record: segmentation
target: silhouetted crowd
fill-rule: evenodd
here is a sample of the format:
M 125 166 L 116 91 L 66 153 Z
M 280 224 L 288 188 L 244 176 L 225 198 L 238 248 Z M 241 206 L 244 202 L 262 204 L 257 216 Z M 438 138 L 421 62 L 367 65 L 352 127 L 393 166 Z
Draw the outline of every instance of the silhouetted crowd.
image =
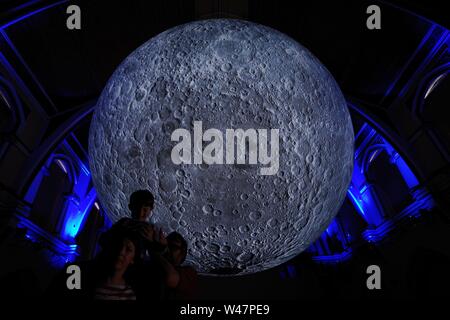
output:
M 197 288 L 197 273 L 194 268 L 182 265 L 187 255 L 188 243 L 178 232 L 173 232 L 166 236 L 162 230 L 157 228 L 148 221 L 154 206 L 154 196 L 149 190 L 137 190 L 130 197 L 129 208 L 131 212 L 131 218 L 123 218 L 114 224 L 109 230 L 102 234 L 99 240 L 101 251 L 94 259 L 76 264 L 80 270 L 80 288 L 70 288 L 67 283 L 69 274 L 64 269 L 55 279 L 48 290 L 48 295 L 58 298 L 72 298 L 106 300 L 178 300 L 195 299 Z

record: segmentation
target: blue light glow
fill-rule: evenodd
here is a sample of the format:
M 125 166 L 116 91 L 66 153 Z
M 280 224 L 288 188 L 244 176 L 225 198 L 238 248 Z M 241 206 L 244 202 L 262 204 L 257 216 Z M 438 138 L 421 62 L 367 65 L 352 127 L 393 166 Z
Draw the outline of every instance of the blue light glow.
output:
M 419 184 L 418 180 L 404 160 L 401 156 L 397 154 L 395 162 L 397 166 L 397 167 L 401 174 L 404 180 L 408 186 L 409 188 L 413 188 Z
M 292 278 L 296 277 L 297 273 L 296 275 L 296 270 L 295 266 L 291 265 L 288 265 L 287 267 L 288 275 Z
M 352 190 L 348 190 L 347 192 L 351 199 L 353 204 L 356 205 L 357 208 L 360 213 L 365 217 L 364 209 L 363 208 L 359 200 L 355 197 L 351 191 Z
M 69 0 L 65 0 L 57 2 L 54 3 L 39 9 L 31 12 L 20 17 L 7 23 L 2 26 L 0 26 L 0 30 L 5 29 L 14 24 L 21 21 L 26 19 L 34 15 L 44 11 L 51 8 L 59 5 L 63 3 L 67 3 L 68 1 Z M 34 2 L 36 1 L 31 1 Z
M 79 203 L 68 202 L 65 212 L 62 212 L 64 222 L 59 236 L 71 244 L 61 243 L 47 235 L 30 221 L 25 218 L 21 219 L 21 224 L 29 230 L 24 237 L 33 241 L 39 238 L 47 237 L 62 252 L 75 252 L 77 247 L 73 242 L 86 220 L 87 215 L 94 205 L 98 211 L 100 206 L 95 202 L 96 194 L 94 189 L 88 190 L 91 182 L 91 177 L 87 166 L 78 159 L 75 159 L 76 165 L 80 170 L 76 173 L 71 167 L 61 160 L 57 160 L 58 165 L 67 173 L 76 174 L 74 178 L 73 194 L 79 198 Z M 433 206 L 431 197 L 426 196 L 416 201 L 403 211 L 390 220 L 385 219 L 377 205 L 376 191 L 369 188 L 363 172 L 364 167 L 359 168 L 355 164 L 355 173 L 351 181 L 355 187 L 347 190 L 348 197 L 366 222 L 373 225 L 363 233 L 363 237 L 370 242 L 376 242 L 382 239 L 399 224 L 403 217 L 418 217 L 420 209 L 427 208 Z M 385 151 L 390 155 L 409 188 L 413 188 L 419 185 L 419 181 L 405 161 L 391 145 L 373 129 L 366 122 L 356 136 L 355 140 L 365 133 L 366 128 L 371 129 L 368 138 L 376 135 L 378 139 L 384 140 L 385 150 L 377 149 L 370 154 L 368 161 L 369 165 L 379 155 Z M 324 255 L 324 249 L 329 250 L 327 243 L 327 237 L 332 237 L 340 232 L 336 220 L 333 220 L 321 237 L 323 244 L 317 243 L 317 251 L 319 255 L 313 257 L 314 261 L 326 263 L 338 263 L 348 260 L 352 254 L 350 249 L 330 255 Z M 410 60 L 414 58 L 419 50 L 423 48 L 427 42 L 432 40 L 433 33 L 437 28 L 441 28 L 442 32 L 435 42 L 424 61 L 428 60 L 442 45 L 448 36 L 449 32 L 436 24 L 431 23 L 430 27 L 413 54 Z M 49 9 L 68 2 L 67 0 L 62 0 L 36 10 L 7 23 L 0 27 L 0 33 L 9 41 L 5 29 L 16 23 Z M 46 168 L 42 168 L 29 188 L 25 196 L 27 202 L 32 203 L 41 184 Z M 279 274 L 283 278 L 296 276 L 295 266 L 287 265 L 287 272 L 283 271 Z M 386 92 L 385 97 L 391 94 L 404 70 L 400 70 L 395 79 L 389 86 Z M 355 151 L 355 163 L 359 154 L 367 150 L 360 146 Z M 403 96 L 408 87 L 404 85 L 398 96 Z M 337 240 L 342 241 L 342 237 L 350 238 L 352 234 L 348 233 Z M 9 63 L 4 56 L 0 53 L 0 60 Z M 424 95 L 427 97 L 433 86 Z M 371 139 L 366 139 L 365 143 L 370 143 Z M 66 141 L 66 147 L 71 148 Z M 405 68 L 409 65 L 405 63 Z M 31 1 L 35 3 L 39 1 Z
M 341 263 L 350 259 L 352 255 L 352 250 L 348 249 L 344 251 L 343 252 L 331 255 L 317 256 L 312 257 L 313 261 L 319 262 L 322 263 L 331 263 L 329 264 Z
M 41 183 L 44 176 L 44 173 L 46 169 L 47 168 L 43 167 L 41 169 L 34 179 L 26 194 L 24 199 L 29 203 L 33 203 L 39 189 Z
M 75 205 L 71 204 L 67 210 L 65 223 L 62 232 L 62 237 L 65 239 L 74 239 L 78 233 L 82 226 L 85 220 L 86 214 L 91 210 L 94 203 L 96 197 L 96 193 L 94 189 L 91 190 L 82 200 L 79 205 Z
M 331 237 L 337 234 L 338 234 L 338 228 L 336 220 L 336 217 L 330 224 L 326 230 L 326 233 Z
M 69 237 L 71 238 L 75 238 L 79 230 L 86 212 L 82 212 L 78 211 L 74 213 L 68 213 L 68 218 L 66 221 L 63 232 L 63 237 L 65 238 Z

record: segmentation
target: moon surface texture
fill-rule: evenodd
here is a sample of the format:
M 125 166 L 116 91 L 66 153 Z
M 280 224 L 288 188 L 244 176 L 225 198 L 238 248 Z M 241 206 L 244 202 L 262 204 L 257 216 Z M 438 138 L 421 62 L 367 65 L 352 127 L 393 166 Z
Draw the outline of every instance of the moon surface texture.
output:
M 100 96 L 92 120 L 89 136 L 90 169 L 100 202 L 113 222 L 129 214 L 128 202 L 131 192 L 140 189 L 149 189 L 155 196 L 155 207 L 151 220 L 167 233 L 178 230 L 190 244 L 187 261 L 202 274 L 217 275 L 244 275 L 268 269 L 287 261 L 308 248 L 325 230 L 337 213 L 346 195 L 353 169 L 353 128 L 345 100 L 336 82 L 323 65 L 306 49 L 290 37 L 271 28 L 246 21 L 219 19 L 192 22 L 172 28 L 152 38 L 129 55 L 114 72 Z M 275 175 L 259 175 L 262 164 L 237 163 L 231 164 L 174 164 L 170 153 L 177 143 L 171 140 L 172 131 L 181 127 L 193 133 L 194 121 L 202 121 L 203 131 L 213 127 L 225 134 L 226 129 L 279 129 L 279 168 Z

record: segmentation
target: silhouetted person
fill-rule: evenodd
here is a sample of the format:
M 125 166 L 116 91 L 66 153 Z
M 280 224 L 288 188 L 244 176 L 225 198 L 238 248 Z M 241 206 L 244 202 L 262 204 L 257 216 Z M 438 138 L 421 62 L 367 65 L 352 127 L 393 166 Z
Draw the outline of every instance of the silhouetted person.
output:
M 94 299 L 103 300 L 136 300 L 137 294 L 141 290 L 137 288 L 139 281 L 138 275 L 134 274 L 132 266 L 139 263 L 140 252 L 139 241 L 131 235 L 125 233 L 116 235 L 115 237 L 105 250 L 107 253 L 103 255 L 102 267 L 105 269 L 100 271 L 105 274 L 99 274 L 94 291 Z
M 139 190 L 132 193 L 130 197 L 130 201 L 128 206 L 131 212 L 131 215 L 133 219 L 143 222 L 148 222 L 151 212 L 154 208 L 154 196 L 150 191 L 146 190 Z
M 142 248 L 140 239 L 136 234 L 125 229 L 115 229 L 105 241 L 103 250 L 92 260 L 84 262 L 76 263 L 80 269 L 81 289 L 69 289 L 67 286 L 67 279 L 71 276 L 66 273 L 67 265 L 56 278 L 48 290 L 47 295 L 56 299 L 65 299 L 69 300 L 76 299 L 90 300 L 94 299 L 107 300 L 137 300 L 152 301 L 160 299 L 160 292 L 159 283 L 146 281 L 147 279 L 141 276 L 150 272 L 141 259 L 140 255 Z
M 160 264 L 154 259 L 153 255 L 157 253 L 162 253 L 167 250 L 166 240 L 163 233 L 148 222 L 148 220 L 154 207 L 154 198 L 151 192 L 147 190 L 139 190 L 134 192 L 130 197 L 129 208 L 131 212 L 131 218 L 123 218 L 113 225 L 109 230 L 102 234 L 99 240 L 99 244 L 102 250 L 96 259 L 83 263 L 83 268 L 87 270 L 82 277 L 86 284 L 81 291 L 67 292 L 65 284 L 62 280 L 67 278 L 65 271 L 61 276 L 61 281 L 56 281 L 57 287 L 50 288 L 49 292 L 62 292 L 62 296 L 66 295 L 78 297 L 93 297 L 92 284 L 98 285 L 99 278 L 104 280 L 103 270 L 111 269 L 115 262 L 110 260 L 117 258 L 117 248 L 121 247 L 122 243 L 117 243 L 119 235 L 126 234 L 132 241 L 136 248 L 140 248 L 136 252 L 135 258 L 141 262 L 133 266 L 133 278 L 138 280 L 140 290 L 139 297 L 143 299 L 159 300 L 163 298 L 165 289 L 164 274 Z
M 145 248 L 151 252 L 163 252 L 166 248 L 166 243 L 164 235 L 161 229 L 159 230 L 153 225 L 148 222 L 149 218 L 154 207 L 154 196 L 149 190 L 139 190 L 132 193 L 130 197 L 130 201 L 128 206 L 131 212 L 131 218 L 123 218 L 113 225 L 111 229 L 103 234 L 100 239 L 100 245 L 103 246 L 104 239 L 108 237 L 109 232 L 116 229 L 126 229 L 136 233 L 141 237 Z
M 140 245 L 143 249 L 140 257 L 143 261 L 139 269 L 139 277 L 141 281 L 159 292 L 158 299 L 162 299 L 165 295 L 164 272 L 161 267 L 161 265 L 154 257 L 155 254 L 161 254 L 168 250 L 166 240 L 162 231 L 157 229 L 155 226 L 149 223 L 149 218 L 154 207 L 154 196 L 149 190 L 138 190 L 131 194 L 128 206 L 131 212 L 131 218 L 127 217 L 121 219 L 102 235 L 99 240 L 100 246 L 105 247 L 105 243 L 108 243 L 111 235 L 118 231 L 124 231 L 132 233 L 139 239 Z
M 195 299 L 197 294 L 197 272 L 193 267 L 187 266 L 182 266 L 182 264 L 185 260 L 187 253 L 188 246 L 186 241 L 178 232 L 172 232 L 167 236 L 168 250 L 163 256 L 159 255 L 158 258 L 165 272 L 165 281 L 166 285 L 169 289 L 167 293 L 167 298 L 171 300 L 186 300 Z

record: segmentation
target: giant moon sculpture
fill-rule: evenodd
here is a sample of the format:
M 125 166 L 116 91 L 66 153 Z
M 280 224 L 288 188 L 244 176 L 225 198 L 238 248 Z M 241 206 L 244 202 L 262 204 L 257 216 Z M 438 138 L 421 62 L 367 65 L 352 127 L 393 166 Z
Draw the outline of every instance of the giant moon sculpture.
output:
M 305 48 L 288 36 L 268 27 L 245 21 L 220 19 L 194 22 L 172 28 L 154 37 L 130 54 L 115 71 L 99 98 L 92 120 L 89 137 L 90 166 L 94 183 L 101 203 L 113 221 L 130 214 L 127 205 L 130 194 L 137 189 L 150 189 L 155 196 L 157 203 L 151 220 L 168 232 L 175 230 L 181 233 L 189 243 L 188 261 L 202 274 L 219 275 L 243 275 L 274 267 L 296 256 L 316 240 L 332 221 L 344 200 L 353 170 L 353 129 L 345 100 L 337 84 L 325 67 Z M 174 129 L 184 128 L 192 132 L 194 121 L 202 121 L 203 129 L 215 128 L 224 132 L 230 128 L 279 130 L 279 170 L 273 175 L 259 175 L 260 164 L 173 164 L 171 151 L 176 143 L 170 139 Z

